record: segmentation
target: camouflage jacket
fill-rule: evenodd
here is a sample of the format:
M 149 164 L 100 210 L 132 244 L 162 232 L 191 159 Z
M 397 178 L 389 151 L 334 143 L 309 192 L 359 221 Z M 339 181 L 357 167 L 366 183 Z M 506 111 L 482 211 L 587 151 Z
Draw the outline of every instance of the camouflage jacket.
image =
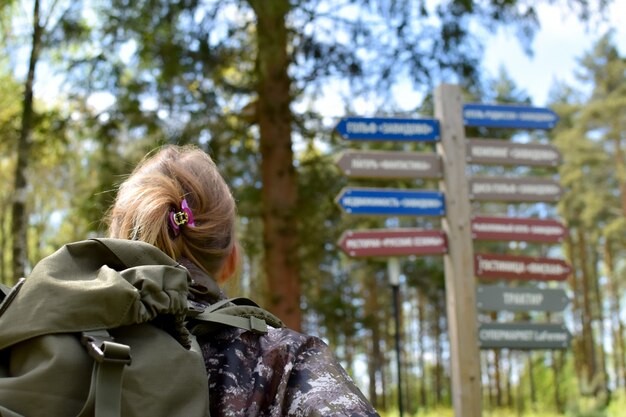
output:
M 293 417 L 316 416 L 379 416 L 334 357 L 328 346 L 318 338 L 301 334 L 289 329 L 271 329 L 267 334 L 261 335 L 237 329 L 228 328 L 199 341 L 202 349 L 208 374 L 211 417 L 258 416 L 268 417 L 289 416 Z M 196 301 L 211 303 L 225 297 L 215 282 L 189 263 L 182 262 L 189 269 L 196 284 L 192 296 Z

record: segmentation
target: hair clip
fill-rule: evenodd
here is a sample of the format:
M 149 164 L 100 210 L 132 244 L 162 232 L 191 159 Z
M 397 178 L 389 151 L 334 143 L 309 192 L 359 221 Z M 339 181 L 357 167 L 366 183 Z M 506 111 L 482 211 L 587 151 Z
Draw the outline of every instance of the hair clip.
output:
M 178 235 L 180 231 L 180 226 L 187 224 L 190 227 L 195 227 L 195 224 L 193 214 L 187 203 L 186 199 L 183 199 L 181 203 L 181 211 L 178 212 L 170 211 L 169 216 L 169 223 L 173 230 L 175 235 Z

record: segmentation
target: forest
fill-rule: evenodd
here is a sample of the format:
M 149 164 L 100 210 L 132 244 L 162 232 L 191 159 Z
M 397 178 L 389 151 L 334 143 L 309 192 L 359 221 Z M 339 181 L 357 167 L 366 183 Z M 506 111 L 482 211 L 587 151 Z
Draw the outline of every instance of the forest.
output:
M 225 284 L 225 293 L 250 297 L 280 317 L 290 327 L 322 338 L 381 415 L 461 415 L 454 408 L 444 255 L 399 257 L 399 322 L 394 315 L 394 297 L 385 256 L 352 257 L 340 247 L 341 234 L 351 230 L 416 228 L 442 230 L 441 217 L 349 215 L 335 200 L 345 187 L 441 190 L 441 178 L 349 178 L 338 165 L 338 157 L 350 151 L 437 153 L 434 143 L 384 140 L 350 141 L 341 136 L 335 126 L 346 116 L 435 119 L 438 85 L 458 85 L 464 102 L 533 106 L 529 93 L 518 87 L 504 69 L 493 78 L 482 72 L 483 33 L 504 27 L 512 31 L 530 55 L 538 26 L 537 5 L 553 4 L 591 25 L 603 19 L 613 0 L 336 0 L 1 0 L 0 5 L 0 257 L 0 282 L 11 286 L 42 258 L 69 242 L 106 235 L 106 213 L 119 184 L 147 152 L 167 143 L 198 145 L 215 160 L 238 202 L 238 235 L 244 255 L 237 278 Z M 555 147 L 561 156 L 554 166 L 482 165 L 467 163 L 466 176 L 535 177 L 556 181 L 563 192 L 557 202 L 470 202 L 471 214 L 559 221 L 566 231 L 558 242 L 474 241 L 473 253 L 563 259 L 571 269 L 563 282 L 539 282 L 540 289 L 566 291 L 568 301 L 561 311 L 478 311 L 478 322 L 517 321 L 564 324 L 572 338 L 565 349 L 480 349 L 480 400 L 483 416 L 549 416 L 626 417 L 626 60 L 611 31 L 594 34 L 593 48 L 580 51 L 575 85 L 554 81 L 547 106 L 559 116 L 558 124 L 546 130 L 466 126 L 466 138 Z M 406 109 L 401 96 L 408 87 L 419 100 Z M 503 284 L 506 280 L 472 277 L 476 284 Z M 355 103 L 368 103 L 369 114 L 357 114 Z

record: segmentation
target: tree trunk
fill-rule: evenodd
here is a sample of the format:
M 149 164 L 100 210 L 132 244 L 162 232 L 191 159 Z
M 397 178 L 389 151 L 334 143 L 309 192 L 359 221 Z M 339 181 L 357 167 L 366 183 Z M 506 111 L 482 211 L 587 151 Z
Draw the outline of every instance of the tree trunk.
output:
M 418 315 L 419 331 L 418 330 L 419 367 L 421 371 L 420 392 L 420 399 L 421 407 L 427 409 L 428 405 L 426 387 L 426 374 L 425 351 L 426 320 L 425 309 L 427 298 L 426 298 L 423 290 L 418 289 L 418 307 L 417 311 Z
M 580 298 L 580 288 L 577 269 L 576 257 L 574 254 L 574 244 L 569 228 L 565 235 L 565 246 L 566 256 L 572 266 L 572 273 L 569 275 L 568 280 L 572 295 L 571 304 L 572 302 L 572 313 L 574 317 L 573 323 L 574 323 L 572 348 L 574 357 L 575 370 L 579 384 L 584 380 L 582 375 L 584 360 L 584 352 L 582 336 L 582 328 L 578 326 L 582 321 L 582 314 Z
M 552 368 L 554 379 L 554 398 L 556 410 L 560 414 L 564 413 L 564 405 L 560 395 L 560 365 L 557 355 L 561 356 L 562 354 L 561 352 L 553 351 L 551 353 Z
M 597 329 L 598 338 L 602 344 L 605 339 L 604 315 L 602 293 L 601 295 L 598 273 L 599 258 L 598 251 L 594 249 L 592 253 L 592 260 L 591 265 L 593 265 L 590 284 L 592 285 L 596 317 L 595 318 Z M 599 385 L 597 388 L 598 392 L 602 394 L 604 399 L 608 402 L 608 390 L 609 378 L 606 363 L 606 354 L 604 349 L 601 344 L 597 350 L 598 358 L 598 367 L 597 371 L 599 374 Z M 593 248 L 597 247 L 597 243 L 592 244 Z
M 265 275 L 269 283 L 270 299 L 270 309 L 282 319 L 289 328 L 301 330 L 302 313 L 300 307 L 301 292 L 299 271 L 297 211 L 297 179 L 294 167 L 291 134 L 291 110 L 290 79 L 288 73 L 290 59 L 287 51 L 288 35 L 285 20 L 291 6 L 289 0 L 248 0 L 256 15 L 257 21 L 257 74 L 258 112 L 257 116 L 260 132 L 261 171 L 263 184 L 262 191 L 262 207 L 264 226 Z
M 609 292 L 610 308 L 612 319 L 612 325 L 614 340 L 614 362 L 617 387 L 626 387 L 626 350 L 624 344 L 624 325 L 620 317 L 621 305 L 619 292 L 614 270 L 614 264 L 612 244 L 612 240 L 607 238 L 605 242 L 604 251 L 604 257 L 607 274 Z
M 21 127 L 17 145 L 17 161 L 15 169 L 12 215 L 13 260 L 13 278 L 17 279 L 26 275 L 28 264 L 28 243 L 27 239 L 28 229 L 28 213 L 26 205 L 27 193 L 27 180 L 26 176 L 29 162 L 33 128 L 33 90 L 36 68 L 40 52 L 43 28 L 40 24 L 40 0 L 35 0 L 33 10 L 33 28 L 31 50 L 28 71 L 24 86 L 24 94 Z
M 578 247 L 578 255 L 581 274 L 581 288 L 583 300 L 582 322 L 583 338 L 583 350 L 584 354 L 583 367 L 583 373 L 584 383 L 588 386 L 594 379 L 598 370 L 595 354 L 595 348 L 592 327 L 592 310 L 590 294 L 591 290 L 589 281 L 587 247 L 585 233 L 581 226 L 577 227 Z
M 512 378 L 512 359 L 511 350 L 507 350 L 506 359 L 507 366 L 506 370 L 506 403 L 507 407 L 512 408 L 514 404 L 513 403 L 513 395 L 511 382 Z
M 446 296 L 441 292 L 437 292 L 437 307 L 435 311 L 434 322 L 434 331 L 435 355 L 434 378 L 435 401 L 437 405 L 442 405 L 443 401 L 443 378 L 442 373 L 443 363 L 441 338 L 442 334 L 442 317 L 440 313 L 442 310 L 441 303 L 441 298 Z
M 529 385 L 530 393 L 531 407 L 534 411 L 536 407 L 537 398 L 536 391 L 536 387 L 534 379 L 534 367 L 532 355 L 531 350 L 527 354 L 527 362 L 529 378 Z
M 500 349 L 494 349 L 493 363 L 494 369 L 494 387 L 495 403 L 496 407 L 501 407 L 502 405 L 501 375 L 500 364 Z M 491 312 L 490 314 L 492 323 L 498 321 L 498 312 Z

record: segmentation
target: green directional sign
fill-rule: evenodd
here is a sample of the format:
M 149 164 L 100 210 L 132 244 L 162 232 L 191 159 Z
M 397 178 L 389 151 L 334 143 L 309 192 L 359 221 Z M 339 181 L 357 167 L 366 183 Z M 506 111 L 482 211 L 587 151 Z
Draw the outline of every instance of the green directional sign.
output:
M 571 339 L 571 335 L 567 329 L 563 324 L 518 322 L 495 322 L 493 323 L 480 323 L 478 332 L 479 340 L 479 345 L 481 349 L 499 348 L 520 349 L 565 349 L 569 347 Z

